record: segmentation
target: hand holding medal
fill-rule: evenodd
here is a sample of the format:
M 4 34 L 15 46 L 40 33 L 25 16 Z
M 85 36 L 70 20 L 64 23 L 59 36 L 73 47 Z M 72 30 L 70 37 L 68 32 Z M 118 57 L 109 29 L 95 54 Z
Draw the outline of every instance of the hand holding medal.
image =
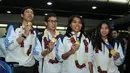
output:
M 51 42 L 55 43 L 57 41 L 55 40 L 57 39 L 53 38 L 52 37 Z
M 28 22 L 28 26 L 29 24 L 32 28 L 32 22 Z
M 70 39 L 72 44 L 71 48 L 70 52 L 71 50 L 71 53 L 75 53 L 78 49 L 80 45 L 80 43 L 77 39 L 77 41 L 75 41 L 74 37 L 71 37 Z
M 107 46 L 110 50 L 110 52 L 114 58 L 114 60 L 116 60 L 120 57 L 119 53 L 115 50 L 113 48 L 110 44 L 108 46 L 106 43 Z
M 49 43 L 48 48 L 49 51 L 51 52 L 53 49 L 55 45 L 56 39 L 54 38 L 52 38 Z
M 107 45 L 107 46 L 110 50 L 110 52 L 114 57 L 117 52 L 113 49 L 114 48 L 110 45 Z
M 78 48 L 80 47 L 80 43 L 81 42 L 77 41 L 75 43 Z

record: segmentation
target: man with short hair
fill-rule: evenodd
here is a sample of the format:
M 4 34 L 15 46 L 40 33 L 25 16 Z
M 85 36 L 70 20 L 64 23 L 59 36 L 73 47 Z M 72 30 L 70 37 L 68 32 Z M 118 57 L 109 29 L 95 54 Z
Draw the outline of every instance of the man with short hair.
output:
M 48 13 L 47 17 L 46 15 L 45 17 L 45 21 L 46 29 L 44 30 L 44 34 L 43 34 L 41 39 L 42 41 L 41 45 L 42 43 L 42 48 L 43 50 L 41 54 L 42 54 L 43 57 L 44 55 L 44 62 L 42 58 L 42 60 L 40 60 L 39 64 L 40 62 L 39 66 L 40 64 L 39 68 L 39 72 L 42 73 L 60 73 L 61 71 L 61 63 L 59 63 L 56 57 L 56 40 L 60 37 L 59 33 L 56 29 L 57 23 L 57 18 L 56 14 L 52 13 Z
M 22 22 L 20 24 L 15 26 L 14 24 L 9 26 L 7 34 L 4 40 L 5 40 L 5 46 L 7 49 L 6 63 L 7 62 L 13 64 L 15 68 L 14 67 L 14 72 L 17 73 L 34 73 L 34 70 L 35 58 L 38 59 L 39 57 L 43 57 L 41 55 L 41 50 L 40 52 L 41 47 L 40 43 L 37 37 L 36 32 L 35 32 L 31 22 L 32 22 L 34 16 L 34 12 L 32 8 L 30 7 L 25 7 L 22 11 L 21 16 Z

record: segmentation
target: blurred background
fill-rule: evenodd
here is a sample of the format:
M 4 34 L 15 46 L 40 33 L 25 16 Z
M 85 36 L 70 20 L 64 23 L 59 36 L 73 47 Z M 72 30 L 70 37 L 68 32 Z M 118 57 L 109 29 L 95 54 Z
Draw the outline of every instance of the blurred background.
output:
M 68 19 L 71 15 L 77 14 L 81 16 L 81 17 L 85 19 L 86 24 L 85 31 L 88 32 L 89 35 L 91 35 L 91 34 L 94 29 L 99 23 L 100 21 L 105 20 L 109 20 L 113 26 L 119 30 L 121 32 L 126 32 L 129 30 L 127 29 L 130 25 L 129 26 L 130 20 L 130 0 L 0 0 L 0 38 L 5 32 L 5 28 L 7 25 L 8 24 L 16 24 L 20 22 L 20 14 L 22 9 L 27 6 L 30 6 L 34 8 L 35 17 L 33 22 L 35 26 L 34 27 L 39 29 L 37 30 L 41 31 L 45 28 L 44 23 L 44 16 L 47 15 L 48 12 L 55 12 L 58 17 L 58 25 L 57 29 L 63 33 L 66 28 L 67 23 Z

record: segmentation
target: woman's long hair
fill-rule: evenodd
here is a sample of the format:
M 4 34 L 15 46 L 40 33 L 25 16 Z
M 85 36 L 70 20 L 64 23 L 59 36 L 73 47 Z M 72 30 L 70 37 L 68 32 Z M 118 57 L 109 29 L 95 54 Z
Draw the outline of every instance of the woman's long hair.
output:
M 80 33 L 79 39 L 81 39 L 83 33 L 84 36 L 85 34 L 84 33 L 85 23 L 83 19 L 78 15 L 73 15 L 73 17 L 72 15 L 68 21 L 67 28 L 65 35 L 69 37 L 71 37 L 71 35 L 70 35 L 72 31 L 71 25 L 72 21 L 75 17 L 80 19 L 82 26 L 81 31 L 80 29 L 81 35 Z
M 109 44 L 113 45 L 112 44 L 112 40 L 111 33 L 111 27 L 108 21 L 102 21 L 98 26 L 95 32 L 94 43 L 94 47 L 100 49 L 98 50 L 102 50 L 101 47 L 102 49 L 101 44 L 102 43 L 106 43 L 102 40 L 101 31 L 101 27 L 104 23 L 105 24 L 108 26 L 109 32 L 107 36 L 107 37 Z

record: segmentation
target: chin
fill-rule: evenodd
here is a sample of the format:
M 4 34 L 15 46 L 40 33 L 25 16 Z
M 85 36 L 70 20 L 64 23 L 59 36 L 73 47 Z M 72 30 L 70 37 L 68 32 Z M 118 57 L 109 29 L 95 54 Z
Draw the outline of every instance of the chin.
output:
M 81 30 L 75 30 L 75 32 L 79 32 Z
M 26 20 L 30 22 L 33 20 L 31 19 Z
M 51 30 L 55 30 L 57 29 L 53 29 Z
M 102 35 L 102 37 L 106 37 L 108 35 Z

